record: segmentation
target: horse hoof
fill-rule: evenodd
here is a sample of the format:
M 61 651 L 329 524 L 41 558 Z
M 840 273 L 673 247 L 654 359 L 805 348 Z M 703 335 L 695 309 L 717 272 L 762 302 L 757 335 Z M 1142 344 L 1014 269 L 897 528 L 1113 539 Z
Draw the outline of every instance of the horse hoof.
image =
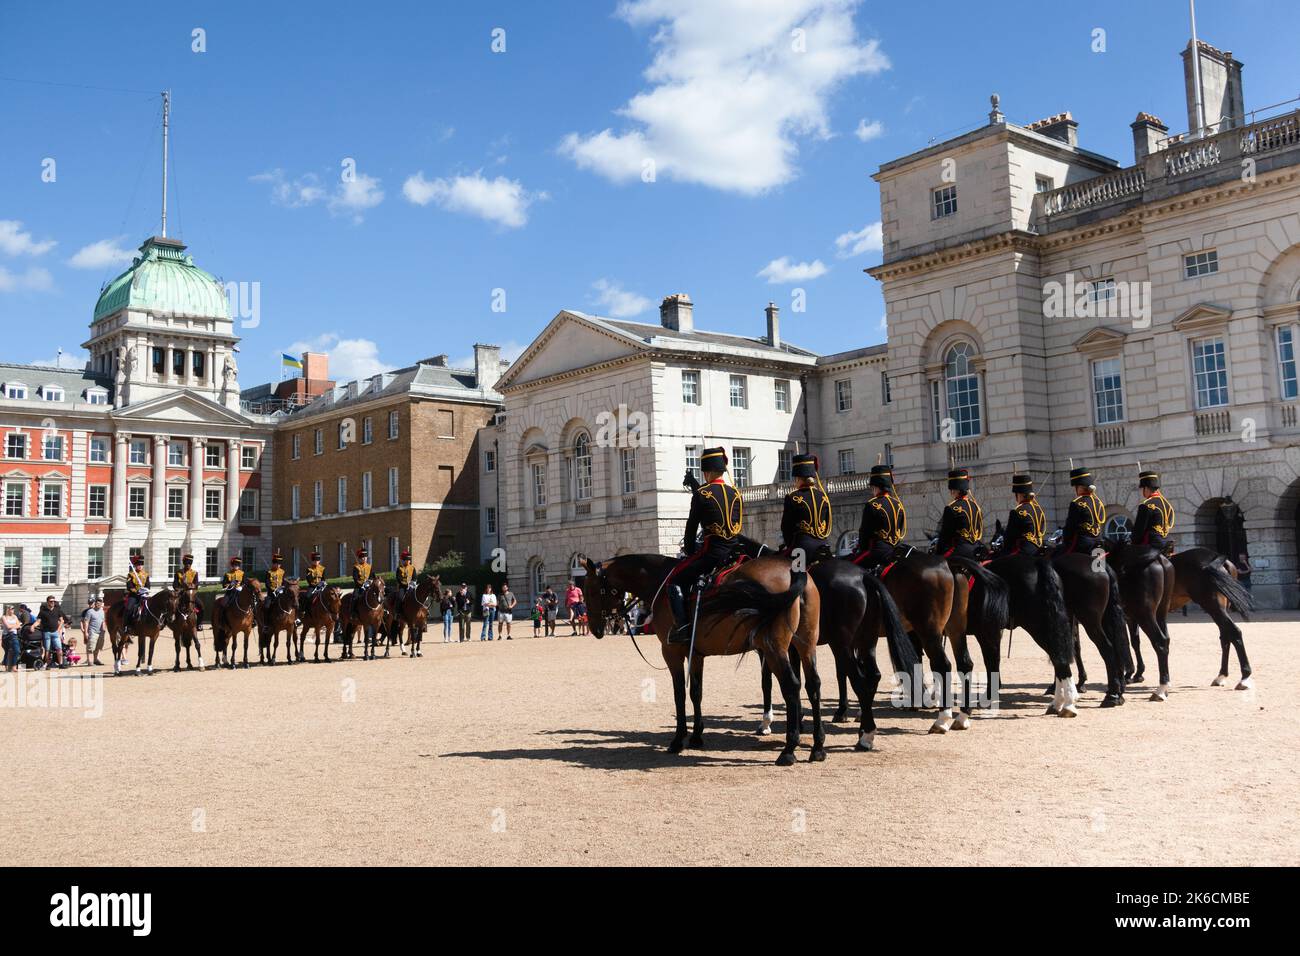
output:
M 1254 684 L 1253 677 L 1247 677 L 1240 680 L 1233 690 L 1250 690 L 1254 688 Z
M 937 721 L 929 728 L 928 733 L 931 734 L 946 734 L 950 728 L 948 722 L 935 720 Z
M 1107 709 L 1120 706 L 1121 702 L 1119 698 L 1112 694 L 1107 694 L 1099 706 L 1103 709 Z
M 1127 679 L 1127 683 L 1139 684 L 1143 682 L 1144 678 L 1144 671 L 1138 671 L 1128 678 Z
M 1229 676 L 1225 674 L 1218 674 L 1212 681 L 1210 686 L 1215 687 L 1224 686 Z
M 1057 716 L 1064 718 L 1073 718 L 1078 716 L 1077 709 L 1074 704 L 1064 704 L 1061 708 Z
M 970 716 L 963 712 L 959 712 L 954 717 L 951 729 L 957 731 L 966 730 L 970 728 L 972 724 Z
M 827 753 L 824 747 L 814 747 L 809 756 L 809 762 L 821 762 L 825 761 L 827 757 Z
M 863 752 L 868 752 L 874 750 L 874 740 L 875 732 L 869 733 L 861 733 L 855 746 L 855 750 Z
M 1054 704 L 1049 704 L 1045 711 L 1045 715 L 1052 716 L 1059 716 L 1059 711 L 1056 705 Z
M 1167 701 L 1168 695 L 1168 686 L 1162 685 L 1148 697 L 1151 702 L 1163 702 Z
M 757 730 L 757 735 L 762 736 L 766 736 L 771 735 L 772 732 L 771 723 L 764 721 Z
M 1086 689 L 1086 685 L 1084 681 L 1081 681 L 1076 684 L 1076 691 L 1080 694 L 1084 693 Z
M 783 751 L 778 757 L 776 761 L 776 766 L 792 766 L 797 762 L 793 752 Z
M 842 709 L 835 712 L 833 716 L 829 718 L 829 723 L 840 723 L 845 721 L 847 716 L 846 710 Z
M 686 744 L 686 748 L 691 749 L 706 749 L 702 736 L 695 735 L 689 738 Z
M 1049 697 L 1055 697 L 1056 693 L 1056 689 L 1054 685 L 1051 685 L 1044 691 L 1042 696 Z
M 674 738 L 668 746 L 667 751 L 672 754 L 678 754 L 683 750 L 684 742 L 684 738 Z

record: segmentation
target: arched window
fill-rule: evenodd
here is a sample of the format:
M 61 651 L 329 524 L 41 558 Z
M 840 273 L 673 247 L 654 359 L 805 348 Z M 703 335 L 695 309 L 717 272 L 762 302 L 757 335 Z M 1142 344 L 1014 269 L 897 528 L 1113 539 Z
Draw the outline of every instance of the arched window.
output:
M 949 349 L 945 358 L 944 378 L 945 378 L 948 417 L 954 421 L 954 438 L 967 438 L 979 436 L 982 432 L 980 384 L 979 376 L 973 364 L 975 350 L 969 343 L 959 342 Z
M 856 550 L 858 546 L 859 534 L 856 530 L 842 532 L 838 539 L 835 553 L 838 555 L 846 555 L 853 554 Z
M 544 562 L 539 559 L 533 564 L 532 571 L 531 581 L 534 598 L 544 592 L 546 586 L 545 569 Z
M 586 500 L 592 498 L 592 457 L 590 441 L 590 437 L 586 432 L 582 432 L 575 438 L 573 455 L 574 469 L 574 492 L 576 500 Z
M 1131 535 L 1131 530 L 1128 518 L 1122 515 L 1116 515 L 1108 518 L 1104 526 L 1103 533 L 1104 537 L 1127 541 Z

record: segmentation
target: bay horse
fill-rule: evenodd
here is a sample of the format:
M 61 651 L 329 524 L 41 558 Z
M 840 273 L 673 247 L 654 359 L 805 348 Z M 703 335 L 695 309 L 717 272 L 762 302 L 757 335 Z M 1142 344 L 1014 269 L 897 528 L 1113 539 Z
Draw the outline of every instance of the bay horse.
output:
M 239 636 L 243 636 L 243 667 L 248 668 L 248 642 L 256 625 L 257 607 L 262 599 L 262 588 L 259 581 L 249 578 L 235 592 L 226 592 L 214 607 L 213 622 L 213 643 L 216 666 L 221 667 L 223 658 L 228 669 L 235 669 L 234 657 Z
M 1118 572 L 1121 597 L 1126 616 L 1135 635 L 1138 628 L 1146 633 L 1157 655 L 1160 682 L 1148 700 L 1160 702 L 1167 701 L 1171 682 L 1168 662 L 1170 643 L 1167 627 L 1167 617 L 1171 606 L 1175 583 L 1174 566 L 1166 555 L 1145 547 L 1117 542 L 1110 542 L 1107 560 Z M 1136 670 L 1128 682 L 1137 683 L 1142 679 L 1142 674 Z
M 1242 677 L 1233 689 L 1246 690 L 1253 686 L 1252 670 L 1246 654 L 1242 631 L 1229 615 L 1231 609 L 1247 619 L 1254 602 L 1249 592 L 1240 582 L 1237 566 L 1226 557 L 1207 548 L 1195 547 L 1175 553 L 1169 560 L 1174 570 L 1174 587 L 1169 610 L 1177 611 L 1189 603 L 1195 603 L 1207 612 L 1218 627 L 1221 646 L 1221 666 L 1211 686 L 1223 686 L 1228 679 L 1230 649 L 1235 649 Z M 1141 681 L 1144 671 L 1138 630 L 1134 622 L 1129 626 L 1136 663 L 1133 680 Z
M 380 629 L 384 616 L 384 580 L 375 575 L 358 591 L 354 591 L 343 597 L 341 616 L 344 649 L 340 659 L 354 659 L 353 647 L 354 633 L 359 626 L 362 630 L 363 659 L 375 659 Z
M 185 649 L 186 669 L 193 670 L 192 649 L 198 653 L 198 669 L 203 672 L 205 668 L 198 632 L 200 606 L 197 597 L 197 591 L 193 588 L 183 588 L 178 591 L 176 608 L 169 621 L 176 645 L 176 656 L 172 672 L 179 672 L 181 668 L 180 661 L 182 645 Z
M 433 600 L 439 595 L 441 588 L 440 577 L 436 575 L 421 574 L 414 587 L 408 588 L 400 606 L 397 606 L 396 594 L 385 605 L 384 628 L 387 633 L 390 647 L 394 638 L 402 649 L 402 637 L 404 630 L 410 633 L 411 657 L 422 657 L 422 638 Z M 389 654 L 386 647 L 385 658 Z
M 840 689 L 840 704 L 833 721 L 844 720 L 848 705 L 846 683 L 851 681 L 859 701 L 860 715 L 859 737 L 854 749 L 865 751 L 872 750 L 876 729 L 871 708 L 881 676 L 875 655 L 878 637 L 885 636 L 893 668 L 903 681 L 916 670 L 919 659 L 906 631 L 898 608 L 878 577 L 850 561 L 839 558 L 828 558 L 811 563 L 808 570 L 821 598 L 818 643 L 828 645 L 834 656 Z M 772 721 L 772 672 L 765 658 L 762 662 L 761 679 L 764 703 L 760 735 L 770 734 Z M 797 676 L 801 662 L 796 652 L 789 661 Z
M 258 607 L 259 661 L 273 666 L 277 662 L 280 632 L 286 632 L 286 663 L 306 660 L 302 650 L 303 637 L 298 632 L 299 583 L 295 578 L 286 582 L 281 588 L 279 594 L 270 596 L 270 604 L 260 603 Z
M 970 729 L 972 710 L 971 698 L 974 666 L 966 638 L 973 635 L 980 647 L 985 671 L 984 693 L 986 706 L 996 707 L 999 703 L 1001 636 L 1010 623 L 1010 594 L 1008 584 L 977 561 L 950 555 L 946 561 L 953 578 L 952 609 L 943 631 L 952 642 L 962 694 L 961 702 L 952 718 L 951 729 L 959 730 Z M 944 732 L 941 724 L 931 732 Z
M 763 556 L 743 562 L 698 599 L 693 654 L 689 662 L 694 725 L 688 740 L 686 718 L 686 670 L 692 646 L 667 641 L 676 624 L 663 585 L 679 561 L 659 554 L 632 554 L 597 563 L 583 556 L 586 573 L 581 582 L 592 634 L 599 639 L 604 636 L 608 611 L 618 606 L 624 594 L 633 594 L 651 613 L 650 623 L 660 642 L 662 656 L 672 676 L 677 728 L 666 750 L 671 753 L 704 746 L 701 706 L 704 657 L 737 654 L 756 650 L 779 680 L 786 706 L 786 739 L 776 765 L 793 765 L 800 734 L 800 679 L 791 665 L 792 651 L 800 658 L 813 714 L 813 740 L 809 761 L 823 761 L 826 755 L 820 705 L 820 681 L 815 664 L 821 596 L 806 571 L 794 571 L 788 558 Z
M 321 633 L 325 634 L 325 662 L 329 661 L 328 646 L 341 619 L 342 591 L 337 585 L 329 584 L 323 588 L 310 594 L 305 612 L 302 616 L 299 629 L 300 647 L 304 645 L 308 630 L 313 632 L 315 642 L 313 661 L 317 663 L 320 659 Z
M 168 588 L 163 588 L 143 601 L 139 618 L 135 622 L 128 624 L 125 619 L 126 611 L 126 599 L 111 606 L 106 614 L 106 625 L 109 635 L 115 675 L 120 674 L 122 666 L 126 661 L 126 650 L 133 636 L 139 639 L 136 673 L 141 673 L 146 666 L 146 641 L 148 645 L 146 673 L 153 674 L 152 660 L 157 640 L 163 628 L 168 625 L 176 609 L 177 593 Z

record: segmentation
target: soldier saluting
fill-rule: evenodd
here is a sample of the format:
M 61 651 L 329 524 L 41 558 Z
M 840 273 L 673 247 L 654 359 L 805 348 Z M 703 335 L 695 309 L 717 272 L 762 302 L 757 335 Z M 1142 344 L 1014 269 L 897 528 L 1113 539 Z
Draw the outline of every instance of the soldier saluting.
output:
M 1042 548 L 1046 525 L 1046 517 L 1036 498 L 1032 477 L 1028 474 L 1014 474 L 1012 480 L 1012 490 L 1016 503 L 1010 512 L 1004 534 L 1004 547 L 1007 554 L 1038 555 Z
M 805 564 L 810 563 L 819 552 L 826 548 L 831 531 L 832 513 L 830 500 L 821 483 L 818 474 L 819 462 L 817 456 L 809 454 L 795 455 L 792 461 L 792 473 L 797 487 L 785 497 L 781 524 L 782 550 L 793 555 L 794 551 L 801 550 Z
M 1139 474 L 1139 488 L 1144 500 L 1138 508 L 1132 531 L 1132 543 L 1162 551 L 1166 549 L 1168 543 L 1167 539 L 1175 524 L 1175 508 L 1160 492 L 1160 476 L 1153 470 L 1145 470 Z
M 859 555 L 854 559 L 856 563 L 869 567 L 880 567 L 892 560 L 897 546 L 906 535 L 906 511 L 894 488 L 892 469 L 883 463 L 872 466 L 869 479 L 873 494 L 864 505 L 858 536 Z
M 687 556 L 673 571 L 666 582 L 666 590 L 676 625 L 669 637 L 669 643 L 690 643 L 691 623 L 687 618 L 685 596 L 680 582 L 685 574 L 689 576 L 690 586 L 716 569 L 730 557 L 733 544 L 742 532 L 743 512 L 739 491 L 722 480 L 729 462 L 723 447 L 706 448 L 700 455 L 700 468 L 704 481 L 696 486 L 692 475 L 687 472 L 687 482 L 694 488 L 685 530 L 683 549 Z M 697 544 L 696 535 L 702 530 L 703 538 Z
M 1100 545 L 1106 518 L 1106 505 L 1097 493 L 1090 470 L 1085 467 L 1077 467 L 1070 470 L 1069 479 L 1076 496 L 1070 503 L 1063 532 L 1063 542 L 1057 554 L 1080 553 L 1089 554 Z
M 976 555 L 976 546 L 981 543 L 983 534 L 982 511 L 978 503 L 969 492 L 971 478 L 968 469 L 956 468 L 948 472 L 948 483 L 951 499 L 944 509 L 939 528 L 936 544 L 936 552 L 944 557 L 955 556 L 975 559 Z

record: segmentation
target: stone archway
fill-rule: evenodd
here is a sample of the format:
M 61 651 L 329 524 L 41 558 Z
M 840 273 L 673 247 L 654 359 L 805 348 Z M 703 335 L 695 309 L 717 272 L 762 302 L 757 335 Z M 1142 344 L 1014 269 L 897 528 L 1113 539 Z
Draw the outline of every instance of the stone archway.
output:
M 1192 543 L 1196 546 L 1208 548 L 1235 560 L 1240 553 L 1249 553 L 1245 510 L 1230 496 L 1208 498 L 1195 510 L 1192 533 Z

